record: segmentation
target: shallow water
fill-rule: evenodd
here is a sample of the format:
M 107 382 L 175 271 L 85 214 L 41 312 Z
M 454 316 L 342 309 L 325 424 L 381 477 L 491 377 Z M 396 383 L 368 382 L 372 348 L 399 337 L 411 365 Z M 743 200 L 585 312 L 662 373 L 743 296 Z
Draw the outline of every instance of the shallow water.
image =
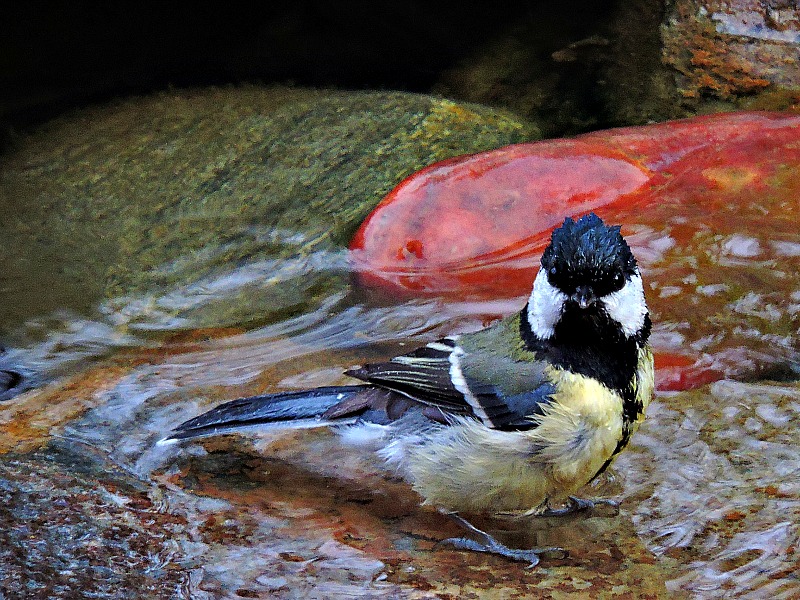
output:
M 474 569 L 487 562 L 502 573 L 518 573 L 522 566 L 492 558 L 470 557 L 431 548 L 432 541 L 458 533 L 416 506 L 417 498 L 403 485 L 385 478 L 368 458 L 341 448 L 333 437 L 320 432 L 304 432 L 282 439 L 233 436 L 183 448 L 154 445 L 172 426 L 220 401 L 258 392 L 344 383 L 341 372 L 348 365 L 385 357 L 448 333 L 480 327 L 490 316 L 510 312 L 518 303 L 454 305 L 434 301 L 381 302 L 343 284 L 314 310 L 263 327 L 181 334 L 158 344 L 147 328 L 129 328 L 124 346 L 98 368 L 118 367 L 99 388 L 76 391 L 88 409 L 62 423 L 43 452 L 48 461 L 65 454 L 87 464 L 103 490 L 115 469 L 144 488 L 147 499 L 159 498 L 167 514 L 178 514 L 188 525 L 173 534 L 168 557 L 156 547 L 151 558 L 190 570 L 190 580 L 180 580 L 184 595 L 218 597 L 235 592 L 278 597 L 327 597 L 344 594 L 372 597 L 406 597 L 414 588 L 465 593 L 477 586 L 484 594 L 500 588 L 484 587 Z M 623 500 L 621 515 L 548 526 L 545 530 L 534 524 L 528 534 L 512 534 L 520 543 L 559 543 L 573 550 L 570 560 L 545 563 L 538 580 L 529 575 L 510 585 L 523 590 L 602 571 L 609 535 L 619 547 L 608 561 L 632 556 L 653 571 L 647 576 L 669 593 L 788 598 L 800 595 L 795 548 L 798 542 L 800 443 L 794 423 L 800 410 L 800 389 L 794 384 L 722 382 L 693 392 L 660 393 L 632 447 L 617 462 L 613 479 L 586 494 L 609 494 Z M 48 341 L 23 351 L 57 361 L 61 351 L 71 356 L 74 349 Z M 34 413 L 45 420 L 49 402 L 72 392 L 57 389 Z M 75 549 L 62 568 L 68 570 L 82 563 Z M 36 402 L 36 393 L 16 400 L 18 406 Z M 450 566 L 451 554 L 457 555 L 460 566 Z M 23 536 L 11 544 L 28 545 Z
M 627 472 L 625 497 L 635 506 L 633 520 L 641 537 L 652 551 L 676 570 L 667 581 L 668 591 L 687 590 L 696 594 L 791 598 L 800 594 L 795 549 L 800 538 L 800 504 L 798 434 L 794 426 L 800 410 L 800 386 L 763 383 L 752 385 L 723 380 L 703 390 L 662 396 L 648 415 L 647 427 L 638 435 L 635 448 L 620 460 L 617 468 Z
M 20 247 L 13 281 L 2 281 L 4 352 L 0 365 L 21 370 L 32 389 L 0 405 L 0 592 L 45 599 L 90 592 L 97 598 L 138 597 L 412 598 L 481 596 L 498 598 L 551 593 L 580 597 L 630 593 L 636 597 L 713 596 L 799 598 L 797 545 L 800 541 L 800 436 L 795 425 L 800 409 L 800 387 L 795 381 L 720 381 L 693 391 L 659 393 L 642 428 L 609 475 L 583 494 L 622 499 L 620 515 L 541 521 L 478 520 L 511 544 L 563 545 L 571 552 L 567 559 L 546 558 L 534 571 L 496 557 L 437 548 L 436 541 L 461 533 L 440 514 L 419 506 L 419 498 L 404 484 L 379 470 L 371 458 L 343 448 L 325 431 L 305 431 L 282 437 L 228 436 L 179 447 L 154 445 L 176 424 L 222 401 L 263 392 L 345 383 L 342 371 L 351 365 L 387 357 L 443 335 L 476 329 L 521 307 L 524 298 L 490 302 L 400 298 L 359 287 L 351 280 L 346 251 L 335 245 L 287 255 L 268 244 L 302 242 L 302 235 L 252 230 L 246 244 L 263 245 L 264 253 L 253 253 L 230 237 L 228 245 L 177 254 L 145 277 L 160 284 L 110 295 L 76 279 L 33 246 Z M 690 251 L 708 257 L 705 271 L 691 279 L 692 266 L 668 263 L 676 238 L 666 231 L 638 228 L 631 234 L 655 286 L 647 291 L 653 300 L 725 298 L 703 309 L 746 356 L 785 360 L 797 352 L 794 340 L 765 337 L 790 326 L 797 317 L 796 273 L 776 269 L 779 260 L 794 266 L 800 241 L 783 236 L 767 245 L 768 233 L 697 237 Z M 654 337 L 664 346 L 706 348 L 689 325 L 684 306 L 664 304 Z M 744 290 L 770 286 L 773 296 L 749 296 Z

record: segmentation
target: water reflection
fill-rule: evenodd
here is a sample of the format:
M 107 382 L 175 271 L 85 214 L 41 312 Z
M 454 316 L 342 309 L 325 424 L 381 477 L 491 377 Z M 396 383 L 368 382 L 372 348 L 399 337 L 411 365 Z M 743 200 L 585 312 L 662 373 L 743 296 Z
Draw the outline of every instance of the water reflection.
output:
M 800 591 L 800 581 L 788 574 L 796 572 L 794 549 L 800 540 L 797 516 L 800 512 L 800 436 L 790 422 L 797 420 L 800 409 L 800 387 L 725 381 L 712 385 L 709 390 L 662 396 L 649 413 L 647 425 L 637 438 L 637 446 L 619 461 L 619 467 L 629 473 L 626 495 L 632 504 L 634 524 L 655 553 L 673 563 L 677 574 L 666 583 L 671 590 L 687 590 L 700 595 L 711 592 L 748 597 L 795 597 Z

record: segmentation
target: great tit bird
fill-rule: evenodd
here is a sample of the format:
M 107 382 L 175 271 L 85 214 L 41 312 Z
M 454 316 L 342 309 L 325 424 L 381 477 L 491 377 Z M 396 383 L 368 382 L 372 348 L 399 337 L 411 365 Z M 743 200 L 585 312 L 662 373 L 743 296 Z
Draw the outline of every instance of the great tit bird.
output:
M 572 497 L 576 490 L 603 472 L 627 444 L 643 419 L 654 390 L 653 356 L 647 342 L 652 327 L 637 263 L 618 226 L 608 226 L 591 213 L 575 221 L 568 217 L 551 235 L 529 299 L 522 311 L 481 331 L 444 338 L 386 362 L 359 367 L 345 372 L 365 384 L 271 394 L 230 401 L 178 426 L 163 443 L 258 426 L 285 428 L 333 427 L 351 444 L 372 444 L 387 467 L 404 476 L 428 504 L 449 512 L 464 526 L 483 537 L 484 544 L 465 539 L 447 540 L 458 547 L 490 552 L 536 564 L 542 549 L 520 550 L 508 548 L 455 515 L 459 512 L 478 513 L 516 511 L 557 514 L 551 503 L 567 500 L 571 508 L 586 508 L 592 503 Z

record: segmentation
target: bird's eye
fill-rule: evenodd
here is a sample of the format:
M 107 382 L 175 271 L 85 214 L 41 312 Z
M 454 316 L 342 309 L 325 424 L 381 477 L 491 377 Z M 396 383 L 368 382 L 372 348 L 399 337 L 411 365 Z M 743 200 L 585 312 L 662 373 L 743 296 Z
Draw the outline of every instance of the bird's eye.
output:
M 549 268 L 548 272 L 550 276 L 553 276 L 557 275 L 558 271 L 556 267 L 554 266 Z
M 622 285 L 624 281 L 624 277 L 622 273 L 618 273 L 614 275 L 613 283 L 614 282 L 615 287 L 622 287 Z

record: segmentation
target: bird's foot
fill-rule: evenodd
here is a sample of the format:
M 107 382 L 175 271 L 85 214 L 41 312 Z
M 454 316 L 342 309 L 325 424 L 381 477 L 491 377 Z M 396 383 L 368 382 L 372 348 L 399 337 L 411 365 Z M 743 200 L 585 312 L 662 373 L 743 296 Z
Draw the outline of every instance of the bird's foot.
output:
M 579 512 L 597 512 L 598 507 L 608 507 L 597 515 L 612 517 L 619 515 L 619 503 L 613 500 L 607 499 L 599 499 L 593 500 L 578 498 L 573 496 L 569 496 L 568 502 L 564 507 L 555 509 L 548 507 L 538 515 L 548 517 L 559 517 L 568 515 Z
M 479 542 L 469 538 L 448 538 L 438 543 L 449 545 L 460 550 L 467 550 L 495 554 L 516 561 L 529 563 L 527 568 L 533 568 L 540 562 L 540 558 L 544 555 L 554 558 L 565 558 L 569 555 L 565 550 L 559 547 L 549 547 L 526 549 L 516 549 L 507 547 L 489 534 L 477 528 L 461 517 L 454 513 L 444 513 L 469 531 L 481 537 L 484 542 Z

